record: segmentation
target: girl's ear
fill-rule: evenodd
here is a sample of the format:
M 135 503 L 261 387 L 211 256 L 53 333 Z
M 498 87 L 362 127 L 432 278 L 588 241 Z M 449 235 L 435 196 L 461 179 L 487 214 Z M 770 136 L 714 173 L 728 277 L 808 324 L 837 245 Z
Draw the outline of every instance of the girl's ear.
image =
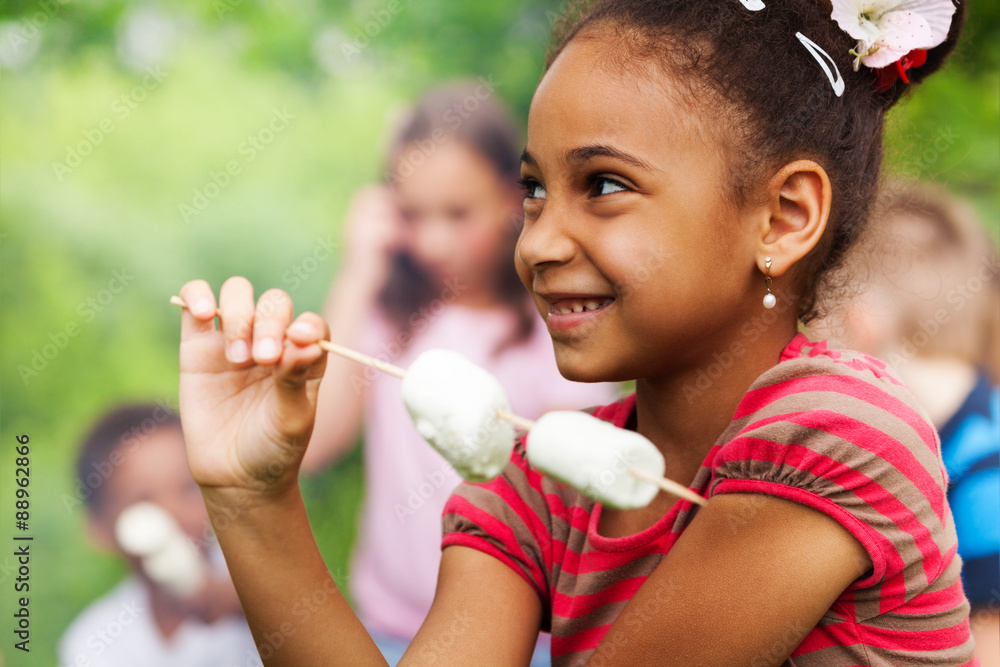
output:
M 770 276 L 781 276 L 815 247 L 824 232 L 830 213 L 832 194 L 829 178 L 822 166 L 811 160 L 798 160 L 787 165 L 777 172 L 768 183 L 768 199 L 765 216 L 761 220 L 757 262 L 760 270 L 764 273 L 766 258 L 771 257 Z

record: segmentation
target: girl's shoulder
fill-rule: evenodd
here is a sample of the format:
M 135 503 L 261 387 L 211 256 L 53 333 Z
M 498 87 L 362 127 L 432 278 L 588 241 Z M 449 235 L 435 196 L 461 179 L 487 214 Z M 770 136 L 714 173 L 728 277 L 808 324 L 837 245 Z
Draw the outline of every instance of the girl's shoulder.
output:
M 725 442 L 751 422 L 785 413 L 812 413 L 814 417 L 826 416 L 831 419 L 853 419 L 875 430 L 905 424 L 911 433 L 896 432 L 899 437 L 916 438 L 935 451 L 938 447 L 938 436 L 926 412 L 893 368 L 880 359 L 846 347 L 834 339 L 810 340 L 804 333 L 798 333 L 782 352 L 778 363 L 759 376 L 749 388 L 737 408 L 732 425 L 719 441 Z
M 799 333 L 786 349 L 779 363 L 760 376 L 742 398 L 729 428 L 720 437 L 709 463 L 708 496 L 731 492 L 766 493 L 802 503 L 831 516 L 851 532 L 869 552 L 875 569 L 854 586 L 865 587 L 895 579 L 900 585 L 893 593 L 915 594 L 911 587 L 927 586 L 951 561 L 956 539 L 945 496 L 947 478 L 941 458 L 938 435 L 919 404 L 893 370 L 882 361 L 830 341 L 812 341 Z M 903 580 L 903 572 L 921 562 L 928 578 Z
M 748 389 L 735 410 L 732 421 L 716 443 L 720 448 L 735 449 L 734 443 L 783 444 L 786 451 L 797 446 L 822 454 L 843 465 L 859 465 L 858 450 L 863 450 L 867 456 L 892 460 L 902 457 L 913 460 L 932 475 L 921 485 L 945 486 L 938 434 L 921 405 L 892 368 L 883 361 L 844 346 L 835 340 L 814 341 L 799 332 L 784 350 L 778 363 L 759 376 Z M 900 463 L 900 471 L 915 473 L 913 466 Z
M 786 376 L 812 374 L 819 376 L 836 376 L 841 375 L 863 378 L 876 386 L 895 387 L 906 387 L 898 375 L 885 361 L 853 349 L 847 347 L 835 339 L 812 340 L 804 333 L 798 332 L 783 351 L 777 364 L 762 375 L 755 384 L 763 384 L 772 379 Z

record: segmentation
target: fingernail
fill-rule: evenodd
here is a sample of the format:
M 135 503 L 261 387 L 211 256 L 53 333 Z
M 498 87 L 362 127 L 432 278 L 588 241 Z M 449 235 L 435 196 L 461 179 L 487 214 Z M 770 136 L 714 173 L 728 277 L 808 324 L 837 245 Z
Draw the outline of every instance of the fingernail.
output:
M 204 317 L 215 312 L 211 301 L 207 299 L 200 299 L 194 303 L 192 307 L 192 311 L 195 315 Z
M 254 350 L 256 358 L 265 359 L 269 359 L 277 356 L 279 351 L 277 342 L 272 338 L 264 338 L 256 341 Z
M 296 322 L 291 325 L 288 330 L 289 333 L 294 333 L 298 335 L 307 336 L 313 333 L 312 327 L 306 323 L 299 321 L 301 322 Z
M 249 348 L 246 342 L 242 338 L 234 341 L 230 344 L 228 357 L 231 362 L 236 363 L 241 363 L 246 361 L 250 356 Z

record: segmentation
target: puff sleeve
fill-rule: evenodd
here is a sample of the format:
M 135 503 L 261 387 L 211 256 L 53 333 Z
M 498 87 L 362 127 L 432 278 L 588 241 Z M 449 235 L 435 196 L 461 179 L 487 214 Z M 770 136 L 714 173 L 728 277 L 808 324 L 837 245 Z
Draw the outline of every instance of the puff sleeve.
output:
M 898 606 L 927 588 L 952 561 L 958 543 L 945 497 L 947 478 L 941 461 L 938 436 L 913 396 L 883 363 L 848 350 L 844 355 L 798 358 L 780 363 L 759 378 L 740 402 L 734 420 L 714 458 L 709 493 L 762 493 L 802 503 L 834 518 L 862 544 L 871 558 L 873 570 L 852 584 L 852 589 L 875 588 L 883 610 Z

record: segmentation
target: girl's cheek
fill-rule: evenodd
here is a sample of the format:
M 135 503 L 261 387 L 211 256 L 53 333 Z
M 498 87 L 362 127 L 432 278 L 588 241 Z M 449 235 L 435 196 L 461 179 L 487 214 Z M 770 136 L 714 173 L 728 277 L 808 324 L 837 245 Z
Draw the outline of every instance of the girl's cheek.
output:
M 486 220 L 475 220 L 466 222 L 459 227 L 459 245 L 467 250 L 466 256 L 472 261 L 478 264 L 487 264 L 502 251 L 500 240 L 490 227 Z
M 618 289 L 622 297 L 632 301 L 649 297 L 659 300 L 666 294 L 671 294 L 672 285 L 682 283 L 685 278 L 675 273 L 680 267 L 672 267 L 668 254 L 655 240 L 643 234 L 641 243 L 617 243 L 612 238 L 589 246 L 591 260 L 597 267 Z

